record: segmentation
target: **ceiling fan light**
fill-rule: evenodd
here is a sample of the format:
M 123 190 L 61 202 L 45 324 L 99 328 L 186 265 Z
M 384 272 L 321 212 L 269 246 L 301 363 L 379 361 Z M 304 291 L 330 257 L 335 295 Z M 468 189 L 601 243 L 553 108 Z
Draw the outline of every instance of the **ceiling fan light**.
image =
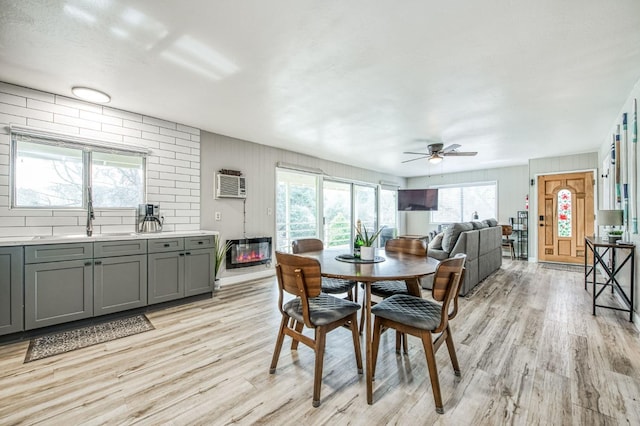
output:
M 435 153 L 430 157 L 428 161 L 432 164 L 436 164 L 440 163 L 443 159 L 439 154 Z

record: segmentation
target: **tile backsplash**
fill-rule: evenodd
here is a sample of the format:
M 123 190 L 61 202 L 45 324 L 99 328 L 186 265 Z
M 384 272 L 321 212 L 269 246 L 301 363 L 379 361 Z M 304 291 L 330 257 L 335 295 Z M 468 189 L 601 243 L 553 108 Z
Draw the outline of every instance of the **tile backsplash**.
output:
M 151 149 L 151 154 L 147 157 L 146 186 L 146 201 L 160 204 L 161 212 L 165 219 L 164 231 L 187 231 L 200 229 L 200 130 L 192 127 L 143 115 L 89 103 L 62 96 L 0 82 L 0 237 L 39 235 L 80 234 L 85 233 L 86 219 L 86 210 L 27 209 L 10 209 L 10 136 L 7 125 L 14 124 L 114 142 L 125 145 L 141 146 Z M 95 209 L 94 233 L 131 232 L 135 230 L 137 211 L 133 209 Z

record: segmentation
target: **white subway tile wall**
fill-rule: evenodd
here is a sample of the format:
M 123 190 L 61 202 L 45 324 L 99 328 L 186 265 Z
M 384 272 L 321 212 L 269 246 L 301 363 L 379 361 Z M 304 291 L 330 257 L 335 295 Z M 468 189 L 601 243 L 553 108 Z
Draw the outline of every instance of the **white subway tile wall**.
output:
M 45 235 L 81 234 L 85 232 L 86 210 L 11 209 L 9 196 L 10 154 L 10 135 L 6 125 L 17 124 L 119 143 L 150 148 L 151 154 L 147 159 L 147 181 L 146 202 L 160 203 L 161 213 L 165 218 L 164 231 L 187 231 L 200 229 L 200 130 L 195 128 L 139 114 L 84 102 L 75 99 L 0 82 L 0 237 Z M 131 232 L 135 230 L 137 211 L 133 209 L 95 209 L 94 233 Z

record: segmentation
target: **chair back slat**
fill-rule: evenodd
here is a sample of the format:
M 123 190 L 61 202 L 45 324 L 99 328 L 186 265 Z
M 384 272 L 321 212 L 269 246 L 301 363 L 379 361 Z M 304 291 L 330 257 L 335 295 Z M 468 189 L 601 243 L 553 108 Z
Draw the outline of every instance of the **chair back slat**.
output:
M 439 302 L 443 302 L 451 292 L 459 288 L 465 261 L 467 256 L 463 254 L 459 254 L 454 257 L 441 261 L 436 270 L 433 282 L 432 291 L 432 297 Z M 455 296 L 457 297 L 457 292 Z
M 319 251 L 324 250 L 323 243 L 320 239 L 312 238 L 308 238 L 304 239 L 300 239 L 292 241 L 292 252 L 295 254 L 308 252 L 313 251 Z
M 277 277 L 281 289 L 293 295 L 301 297 L 315 297 L 319 295 L 321 291 L 321 272 L 320 263 L 315 259 L 298 255 L 285 253 L 276 251 L 277 271 Z
M 423 240 L 417 239 L 397 238 L 388 240 L 385 245 L 385 251 L 406 253 L 421 256 L 427 256 L 427 247 Z

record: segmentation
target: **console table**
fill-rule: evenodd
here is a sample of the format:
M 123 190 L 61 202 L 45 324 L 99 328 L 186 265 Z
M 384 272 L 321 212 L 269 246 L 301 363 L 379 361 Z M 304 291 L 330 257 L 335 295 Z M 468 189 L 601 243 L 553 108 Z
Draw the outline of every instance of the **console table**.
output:
M 634 274 L 635 260 L 635 245 L 632 243 L 611 243 L 606 239 L 594 237 L 585 237 L 585 244 L 586 247 L 584 269 L 585 267 L 585 290 L 587 290 L 588 284 L 592 283 L 592 297 L 593 315 L 596 315 L 596 307 L 611 309 L 627 312 L 629 312 L 629 321 L 633 321 L 634 295 L 635 278 Z M 613 306 L 597 304 L 597 299 L 607 287 L 611 287 L 612 293 L 616 291 L 628 309 Z M 625 291 L 618 281 L 619 274 L 622 269 L 629 262 L 629 296 Z M 606 282 L 597 282 L 596 275 L 596 269 L 599 264 L 606 278 Z M 587 265 L 591 253 L 592 259 L 592 265 Z

